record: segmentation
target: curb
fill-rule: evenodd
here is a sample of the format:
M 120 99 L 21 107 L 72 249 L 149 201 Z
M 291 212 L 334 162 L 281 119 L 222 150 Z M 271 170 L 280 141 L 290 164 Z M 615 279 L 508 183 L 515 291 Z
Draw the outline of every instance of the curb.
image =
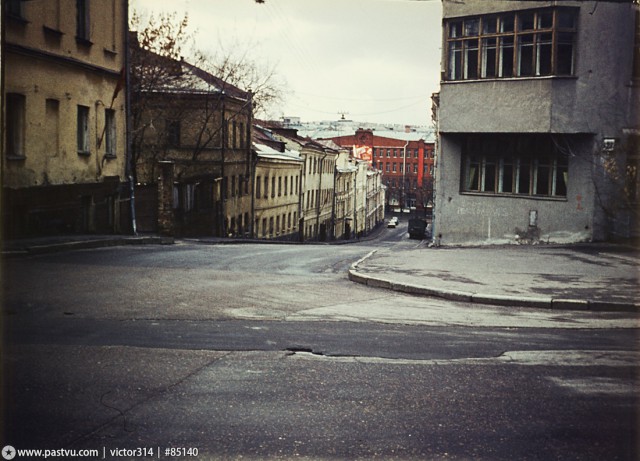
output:
M 383 278 L 375 277 L 358 272 L 358 265 L 373 255 L 378 250 L 374 250 L 359 260 L 352 264 L 348 272 L 348 278 L 353 282 L 373 287 L 387 289 L 394 291 L 421 296 L 436 297 L 453 301 L 492 305 L 559 310 L 577 310 L 601 312 L 625 312 L 640 313 L 640 304 L 636 303 L 615 302 L 547 297 L 523 297 L 489 294 L 484 294 L 451 290 L 394 282 Z

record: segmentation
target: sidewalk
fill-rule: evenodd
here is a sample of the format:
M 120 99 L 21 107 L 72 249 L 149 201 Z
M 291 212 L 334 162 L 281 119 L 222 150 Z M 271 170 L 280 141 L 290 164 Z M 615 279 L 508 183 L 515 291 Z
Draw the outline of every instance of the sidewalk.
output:
M 420 295 L 435 296 L 458 301 L 525 307 L 561 309 L 585 309 L 603 311 L 623 311 L 640 312 L 640 251 L 631 248 L 615 245 L 594 243 L 564 246 L 545 245 L 460 248 L 433 248 L 421 247 L 408 250 L 376 250 L 352 266 L 349 272 L 350 281 Z
M 72 235 L 54 236 L 26 239 L 6 240 L 2 242 L 2 256 L 7 257 L 20 256 L 32 254 L 40 254 L 71 250 L 95 248 L 126 245 L 130 244 L 134 245 L 149 244 L 173 244 L 175 240 L 171 237 L 162 237 L 155 235 L 112 235 L 84 234 L 82 235 Z

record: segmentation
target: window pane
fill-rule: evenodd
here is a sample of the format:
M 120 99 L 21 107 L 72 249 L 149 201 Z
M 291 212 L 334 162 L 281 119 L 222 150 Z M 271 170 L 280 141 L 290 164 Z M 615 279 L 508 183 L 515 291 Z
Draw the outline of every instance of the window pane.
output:
M 518 41 L 518 60 L 517 69 L 518 69 L 517 76 L 529 76 L 533 75 L 533 34 L 528 34 L 526 35 L 520 35 Z
M 573 75 L 573 33 L 557 33 L 557 41 L 558 39 L 557 48 L 556 74 L 561 75 Z
M 502 176 L 500 185 L 499 192 L 509 193 L 513 192 L 514 166 L 513 159 L 510 157 L 506 157 L 508 158 L 503 159 L 503 164 L 501 174 Z
M 550 176 L 551 170 L 548 158 L 540 158 L 537 163 L 535 189 L 534 193 L 537 195 L 550 195 L 550 189 L 549 191 L 550 181 Z
M 479 19 L 471 19 L 469 20 L 465 20 L 464 23 L 464 35 L 468 37 L 469 36 L 477 36 L 479 32 Z
M 500 38 L 499 57 L 499 77 L 509 77 L 513 76 L 513 68 L 514 46 L 514 38 L 510 36 L 511 37 L 506 37 Z
M 85 153 L 89 153 L 89 142 L 88 127 L 89 129 L 88 120 L 89 108 L 84 106 L 77 106 L 77 148 L 78 152 Z
M 523 12 L 518 14 L 518 27 L 519 31 L 530 30 L 534 28 L 534 12 Z
M 449 45 L 449 57 L 448 61 L 449 69 L 448 71 L 449 79 L 454 80 L 458 80 L 462 78 L 462 42 L 450 42 Z M 387 157 L 389 157 L 389 150 L 387 150 Z
M 483 26 L 482 28 L 483 34 L 491 34 L 496 33 L 497 29 L 497 17 L 491 17 L 487 18 L 483 18 L 482 21 Z
M 116 136 L 115 115 L 115 111 L 112 109 L 105 109 L 105 138 L 106 154 L 111 155 L 116 155 Z
M 478 40 L 477 39 L 473 40 L 465 40 L 465 66 L 464 79 L 476 79 L 478 76 Z
M 7 93 L 6 98 L 6 139 L 7 155 L 19 157 L 24 156 L 25 122 L 25 116 L 26 98 L 23 94 Z
M 449 36 L 450 38 L 454 38 L 461 37 L 462 35 L 462 21 L 456 21 L 458 22 L 453 22 L 449 23 Z
M 492 78 L 496 76 L 496 38 L 489 38 L 487 39 L 483 39 L 482 44 L 482 64 L 481 68 L 482 72 L 481 76 L 484 78 Z
M 513 32 L 514 30 L 514 15 L 512 14 L 507 14 L 501 17 L 500 18 L 500 32 L 502 33 L 509 32 Z
M 520 159 L 519 163 L 518 174 L 518 188 L 516 192 L 520 194 L 530 194 L 530 180 L 531 174 L 530 169 L 531 167 L 529 159 Z
M 496 167 L 495 158 L 491 157 L 488 157 L 485 164 L 484 175 L 484 184 L 483 191 L 490 192 L 496 192 Z
M 551 65 L 552 53 L 552 34 L 550 33 L 537 34 L 536 59 L 536 75 L 549 75 L 552 71 Z
M 469 158 L 466 173 L 465 190 L 472 191 L 479 191 L 479 174 L 480 160 L 477 156 L 473 156 Z
M 552 11 L 544 11 L 537 14 L 537 18 L 536 29 L 551 29 L 553 24 L 553 16 Z
M 555 180 L 554 195 L 559 196 L 567 196 L 568 169 L 567 162 L 566 158 L 561 157 L 557 159 L 557 165 L 555 175 Z

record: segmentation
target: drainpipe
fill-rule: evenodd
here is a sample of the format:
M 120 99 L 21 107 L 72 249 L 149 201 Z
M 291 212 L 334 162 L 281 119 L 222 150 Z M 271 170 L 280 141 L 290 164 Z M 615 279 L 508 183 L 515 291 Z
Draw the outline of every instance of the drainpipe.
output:
M 357 228 L 358 230 L 357 219 L 357 180 L 358 172 L 357 163 L 356 165 L 356 169 L 354 177 L 354 229 L 355 237 L 359 239 Z
M 320 197 L 317 197 L 317 207 L 316 228 L 316 232 L 319 232 L 320 213 L 322 198 L 322 177 L 324 173 L 324 162 L 327 155 L 325 151 L 320 163 L 320 168 L 319 189 L 318 187 Z
M 225 157 L 228 132 L 227 134 L 228 128 L 226 118 L 226 105 L 224 101 L 225 96 L 223 91 L 222 97 L 223 99 L 221 114 L 222 135 L 221 138 L 221 178 L 220 201 L 220 205 L 218 209 L 218 235 L 226 238 L 225 217 L 225 210 L 226 194 L 228 186 L 225 181 Z
M 135 206 L 135 187 L 133 173 L 133 164 L 131 140 L 131 107 L 130 68 L 130 47 L 128 17 L 128 0 L 123 0 L 123 29 L 125 32 L 125 50 L 124 54 L 125 66 L 125 114 L 126 147 L 125 174 L 129 183 L 129 196 L 132 230 L 133 235 L 137 235 L 137 228 Z
M 251 187 L 248 188 L 251 194 L 251 206 L 250 223 L 248 223 L 249 229 L 249 234 L 250 238 L 254 238 L 255 208 L 255 175 L 257 160 L 257 154 L 254 162 L 253 155 L 251 132 L 252 134 L 253 112 L 253 93 L 249 90 L 249 108 L 247 130 L 246 134 L 247 152 L 247 161 L 249 169 L 249 173 L 246 179 L 251 181 Z
M 403 148 L 403 164 L 402 183 L 402 187 L 401 192 L 402 190 L 401 201 L 401 211 L 404 212 L 405 204 L 405 191 L 406 163 L 407 147 L 409 143 L 409 141 L 407 141 Z

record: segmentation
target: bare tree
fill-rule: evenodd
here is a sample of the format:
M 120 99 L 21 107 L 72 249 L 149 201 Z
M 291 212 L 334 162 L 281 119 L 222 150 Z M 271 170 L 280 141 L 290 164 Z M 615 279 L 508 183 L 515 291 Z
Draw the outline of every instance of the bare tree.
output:
M 212 58 L 195 48 L 195 35 L 188 32 L 188 15 L 180 18 L 175 13 L 152 16 L 144 25 L 140 16 L 134 12 L 131 22 L 132 35 L 131 61 L 132 170 L 137 181 L 140 164 L 153 165 L 175 147 L 178 128 L 171 126 L 170 121 L 179 121 L 189 119 L 189 143 L 181 146 L 182 150 L 189 149 L 191 153 L 191 161 L 196 161 L 202 152 L 221 145 L 225 126 L 221 113 L 226 96 L 248 101 L 240 109 L 266 114 L 267 107 L 280 101 L 283 93 L 283 86 L 278 79 L 275 66 L 262 65 L 249 58 L 249 46 L 242 51 L 219 51 Z M 160 94 L 172 94 L 171 104 L 164 103 L 160 108 L 158 102 Z M 228 109 L 223 117 L 232 121 L 238 114 L 229 113 Z M 191 56 L 192 64 L 183 59 L 184 52 Z
M 228 47 L 220 43 L 217 52 L 212 56 L 203 56 L 199 59 L 204 63 L 205 69 L 222 80 L 253 94 L 253 104 L 254 112 L 258 117 L 269 118 L 271 110 L 283 102 L 286 84 L 277 71 L 277 65 L 258 60 L 250 55 L 250 50 L 258 49 L 255 44 L 243 44 L 236 40 Z

